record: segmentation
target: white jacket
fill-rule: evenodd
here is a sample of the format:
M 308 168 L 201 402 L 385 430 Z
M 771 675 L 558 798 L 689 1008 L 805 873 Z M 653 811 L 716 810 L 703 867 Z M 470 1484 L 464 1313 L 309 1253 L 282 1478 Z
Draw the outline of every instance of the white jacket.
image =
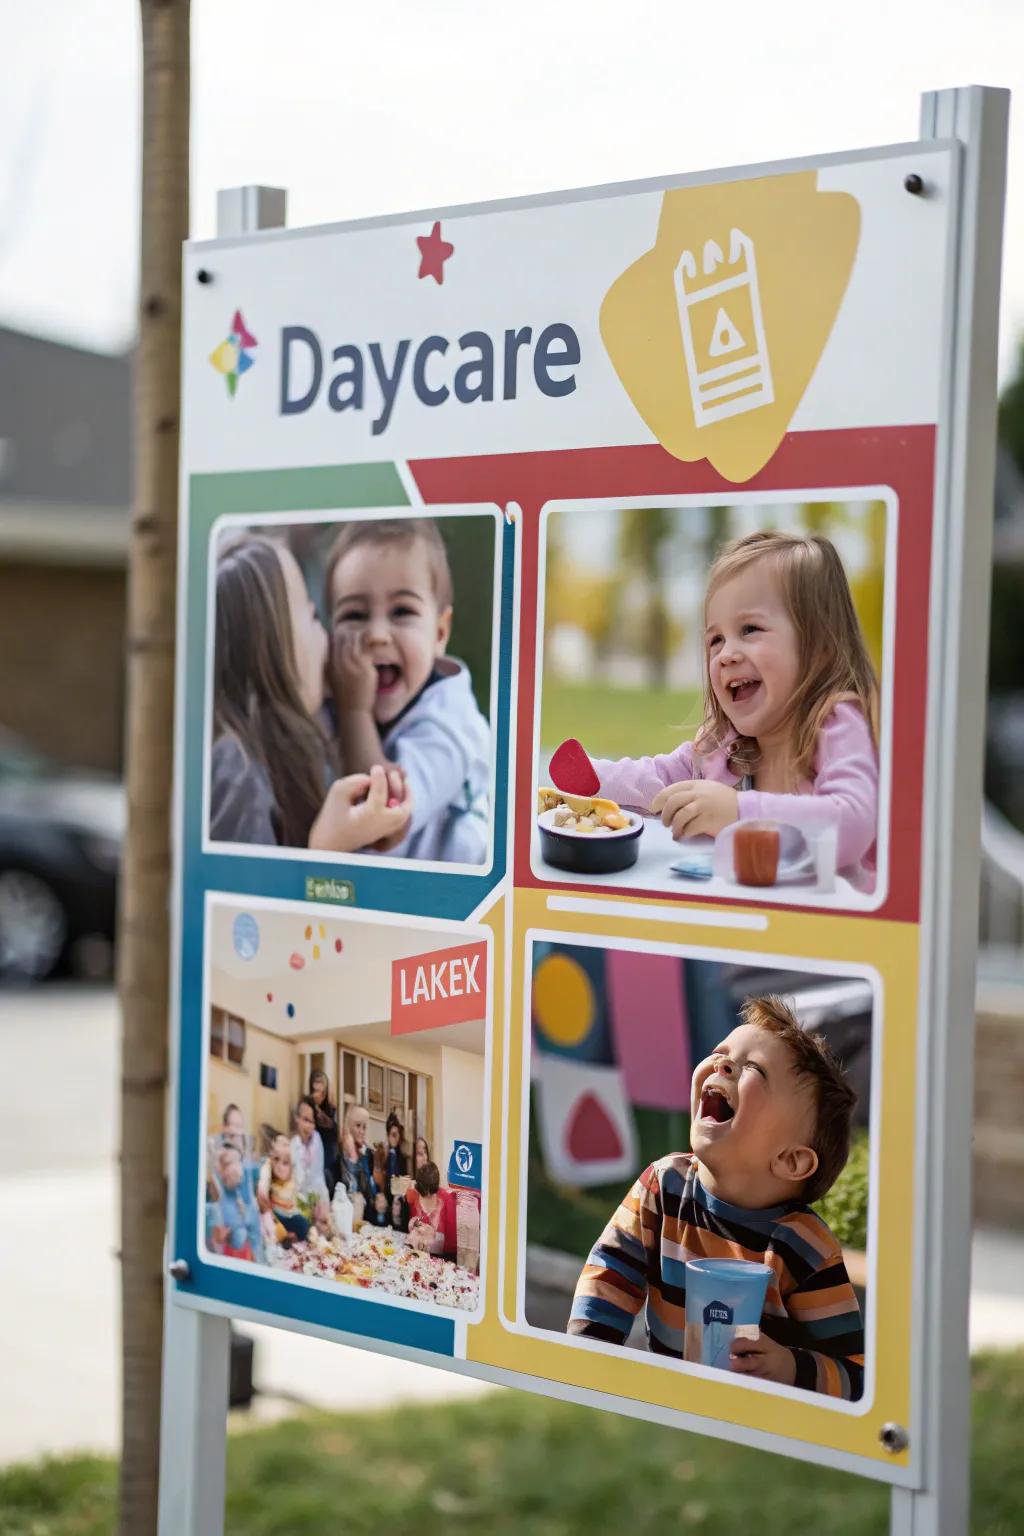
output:
M 381 741 L 388 759 L 405 770 L 413 796 L 413 813 L 408 834 L 391 854 L 416 859 L 483 865 L 487 857 L 492 740 L 490 727 L 476 704 L 467 667 L 453 658 L 441 657 L 435 665 L 442 675 L 427 686 Z

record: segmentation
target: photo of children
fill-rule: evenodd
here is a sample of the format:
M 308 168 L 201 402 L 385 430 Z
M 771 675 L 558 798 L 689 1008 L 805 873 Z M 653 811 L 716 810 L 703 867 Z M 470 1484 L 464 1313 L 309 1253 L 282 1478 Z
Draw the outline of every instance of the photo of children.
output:
M 551 512 L 547 527 L 541 704 L 537 749 L 537 816 L 533 873 L 689 895 L 746 895 L 770 889 L 771 899 L 817 905 L 877 906 L 884 894 L 885 829 L 880 817 L 880 775 L 888 510 L 883 500 L 796 504 L 768 503 Z
M 245 848 L 315 849 L 318 853 L 413 859 L 458 866 L 481 867 L 490 857 L 493 760 L 491 700 L 496 532 L 494 519 L 485 515 L 440 517 L 333 517 L 316 522 L 220 520 L 210 541 L 214 595 L 207 826 L 210 842 Z
M 481 1153 L 485 1140 L 486 983 L 457 1022 L 393 1020 L 393 973 L 410 958 L 441 966 L 465 950 L 465 931 L 358 919 L 285 903 L 246 905 L 219 897 L 208 902 L 208 940 L 204 1245 L 208 1256 L 262 1266 L 281 1275 L 322 1284 L 354 1286 L 381 1297 L 474 1311 L 478 1310 L 482 1200 Z
M 867 978 L 653 952 L 542 942 L 533 951 L 531 1088 L 524 1313 L 528 1326 L 607 1346 L 622 1346 L 838 1399 L 858 1400 L 864 1388 L 873 988 Z

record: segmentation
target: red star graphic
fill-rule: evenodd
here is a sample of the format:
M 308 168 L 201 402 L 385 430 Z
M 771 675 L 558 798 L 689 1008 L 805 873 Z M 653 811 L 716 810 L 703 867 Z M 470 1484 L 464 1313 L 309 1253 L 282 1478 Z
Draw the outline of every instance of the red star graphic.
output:
M 440 286 L 444 280 L 443 264 L 454 253 L 454 246 L 442 238 L 440 221 L 435 221 L 430 235 L 417 237 L 421 258 L 418 276 L 421 279 L 431 275 Z

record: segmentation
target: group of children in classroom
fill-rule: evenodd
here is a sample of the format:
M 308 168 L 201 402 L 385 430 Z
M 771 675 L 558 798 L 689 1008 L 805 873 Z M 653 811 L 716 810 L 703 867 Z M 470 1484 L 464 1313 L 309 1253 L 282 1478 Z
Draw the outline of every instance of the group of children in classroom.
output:
M 455 1257 L 455 1234 L 440 1189 L 440 1173 L 424 1137 L 416 1138 L 410 1176 L 402 1123 L 393 1112 L 387 1119 L 387 1142 L 371 1146 L 367 1140 L 369 1117 L 365 1107 L 349 1103 L 340 1125 L 325 1072 L 312 1072 L 308 1092 L 299 1100 L 293 1115 L 295 1129 L 292 1135 L 262 1126 L 263 1156 L 253 1156 L 241 1109 L 233 1103 L 225 1109 L 220 1130 L 211 1140 L 206 1213 L 207 1244 L 213 1251 L 232 1258 L 264 1263 L 266 1247 L 304 1241 L 314 1227 L 325 1236 L 335 1235 L 332 1201 L 340 1184 L 351 1202 L 353 1226 L 367 1225 L 403 1234 L 411 1245 L 441 1257 Z
M 331 632 L 322 625 L 298 562 L 285 540 L 245 531 L 219 549 L 216 578 L 212 743 L 210 761 L 210 837 L 219 841 L 482 864 L 487 857 L 491 730 L 476 702 L 467 667 L 446 654 L 454 617 L 454 592 L 446 547 L 436 522 L 428 518 L 354 520 L 341 526 L 326 558 L 323 601 Z

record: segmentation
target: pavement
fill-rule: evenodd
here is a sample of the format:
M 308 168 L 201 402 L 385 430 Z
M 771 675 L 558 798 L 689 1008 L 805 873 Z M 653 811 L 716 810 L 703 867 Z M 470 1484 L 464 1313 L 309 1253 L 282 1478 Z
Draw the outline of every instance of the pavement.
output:
M 110 988 L 52 985 L 24 992 L 0 991 L 0 1376 L 0 1463 L 80 1449 L 114 1452 L 119 1441 L 119 1292 L 116 1165 L 118 1014 Z M 299 1404 L 342 1410 L 467 1396 L 494 1389 L 441 1370 L 275 1329 L 243 1327 L 255 1337 L 256 1417 L 264 1419 L 292 1411 Z M 971 1299 L 971 1348 L 1024 1346 L 1024 1234 L 978 1231 L 972 1244 L 976 1286 Z M 551 1294 L 552 1316 L 565 1306 L 564 1297 Z

